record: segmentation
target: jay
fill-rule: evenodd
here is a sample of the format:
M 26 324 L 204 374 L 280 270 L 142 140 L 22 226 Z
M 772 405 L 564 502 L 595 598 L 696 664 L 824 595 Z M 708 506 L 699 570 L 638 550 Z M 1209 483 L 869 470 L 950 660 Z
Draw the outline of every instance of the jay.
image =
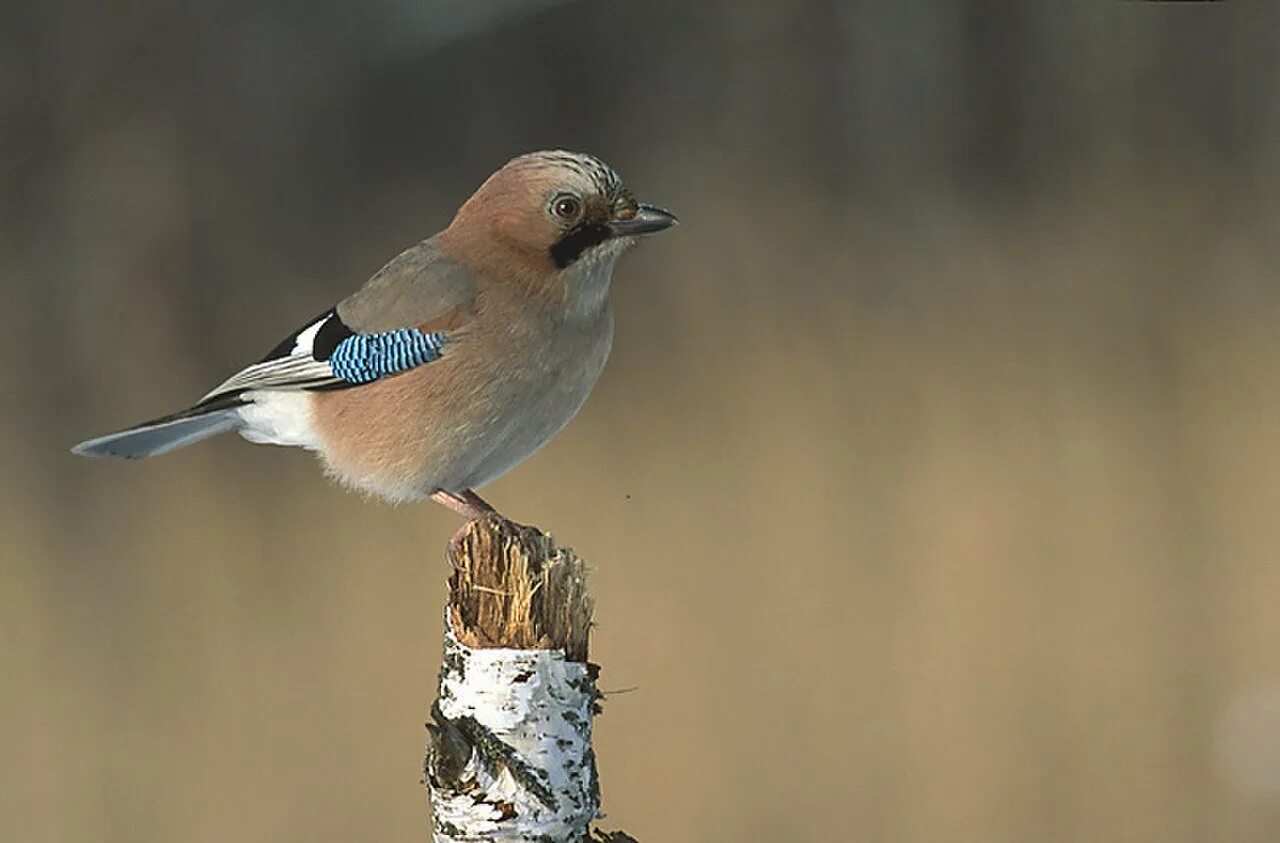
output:
M 667 210 L 638 203 L 611 168 L 594 156 L 558 150 L 519 155 L 488 178 L 461 207 L 448 228 L 397 255 L 352 295 L 287 337 L 259 361 L 237 372 L 189 408 L 74 446 L 75 454 L 135 459 L 164 453 L 231 430 L 253 442 L 300 447 L 317 452 L 328 474 L 350 487 L 396 502 L 429 498 L 470 519 L 497 513 L 474 491 L 522 462 L 562 429 L 582 406 L 602 370 L 611 347 L 614 324 L 608 293 L 615 262 L 640 236 L 663 231 L 678 222 Z

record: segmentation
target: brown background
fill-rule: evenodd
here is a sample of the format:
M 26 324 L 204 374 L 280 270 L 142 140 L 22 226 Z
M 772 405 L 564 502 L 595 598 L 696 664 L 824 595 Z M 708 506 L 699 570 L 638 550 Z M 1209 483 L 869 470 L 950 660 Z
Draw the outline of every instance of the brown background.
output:
M 646 841 L 1273 841 L 1280 838 L 1280 220 L 1280 12 L 1274 4 L 691 2 L 249 2 L 73 4 L 7 0 L 0 11 L 0 531 L 0 838 L 16 841 L 328 841 L 424 839 L 426 806 L 416 779 L 438 652 L 448 513 L 432 506 L 385 507 L 327 485 L 308 455 L 225 439 L 144 464 L 91 463 L 65 453 L 75 440 L 180 406 L 345 294 L 399 249 L 440 227 L 483 176 L 515 153 L 553 145 L 593 151 L 615 165 L 640 196 L 678 211 L 685 225 L 628 256 L 616 276 L 617 338 L 612 364 L 582 415 L 550 447 L 487 491 L 512 516 L 547 526 L 593 561 L 600 623 L 592 651 L 614 696 L 596 727 L 608 822 Z

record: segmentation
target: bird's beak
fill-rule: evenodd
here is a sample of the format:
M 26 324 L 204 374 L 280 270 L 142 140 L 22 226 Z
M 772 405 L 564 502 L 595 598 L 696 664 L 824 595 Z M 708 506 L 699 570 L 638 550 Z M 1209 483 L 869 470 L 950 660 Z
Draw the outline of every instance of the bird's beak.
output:
M 606 224 L 611 235 L 615 237 L 637 236 L 660 232 L 678 224 L 677 217 L 665 210 L 652 205 L 640 204 L 632 217 L 624 218 L 615 218 Z

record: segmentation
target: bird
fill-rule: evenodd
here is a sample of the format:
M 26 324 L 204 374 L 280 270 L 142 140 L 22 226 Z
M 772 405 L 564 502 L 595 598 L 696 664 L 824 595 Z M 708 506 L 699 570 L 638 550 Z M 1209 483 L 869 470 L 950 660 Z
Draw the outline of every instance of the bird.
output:
M 517 466 L 555 436 L 578 413 L 601 374 L 612 346 L 614 323 L 609 291 L 615 263 L 639 238 L 672 228 L 679 220 L 663 207 L 639 203 L 610 166 L 593 155 L 553 149 L 516 156 L 487 178 L 460 207 L 448 227 L 395 256 L 355 292 L 286 337 L 259 360 L 235 373 L 187 408 L 73 446 L 73 454 L 138 459 L 163 454 L 231 431 L 254 443 L 299 447 L 317 453 L 328 475 L 355 490 L 396 503 L 431 499 L 469 520 L 501 515 L 475 491 Z

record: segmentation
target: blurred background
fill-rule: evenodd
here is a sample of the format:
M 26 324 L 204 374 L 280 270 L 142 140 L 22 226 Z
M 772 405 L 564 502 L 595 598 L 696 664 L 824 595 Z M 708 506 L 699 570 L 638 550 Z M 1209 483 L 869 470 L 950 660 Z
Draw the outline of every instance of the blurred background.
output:
M 398 250 L 439 229 L 486 175 L 516 153 L 550 146 L 592 151 L 613 164 L 642 198 L 672 208 L 685 224 L 627 257 L 615 277 L 615 354 L 591 402 L 561 437 L 486 493 L 510 516 L 543 525 L 594 562 L 599 624 L 592 652 L 611 697 L 596 729 L 607 821 L 645 841 L 1273 841 L 1280 838 L 1280 180 L 1280 8 L 1273 4 L 701 2 L 251 2 L 70 4 L 9 0 L 0 9 L 0 395 L 0 839 L 29 841 L 424 840 L 428 825 L 419 769 L 439 650 L 449 513 L 431 505 L 388 507 L 331 487 L 305 452 L 251 447 L 233 436 L 142 464 L 89 462 L 66 453 L 72 442 L 183 406 L 354 288 Z

